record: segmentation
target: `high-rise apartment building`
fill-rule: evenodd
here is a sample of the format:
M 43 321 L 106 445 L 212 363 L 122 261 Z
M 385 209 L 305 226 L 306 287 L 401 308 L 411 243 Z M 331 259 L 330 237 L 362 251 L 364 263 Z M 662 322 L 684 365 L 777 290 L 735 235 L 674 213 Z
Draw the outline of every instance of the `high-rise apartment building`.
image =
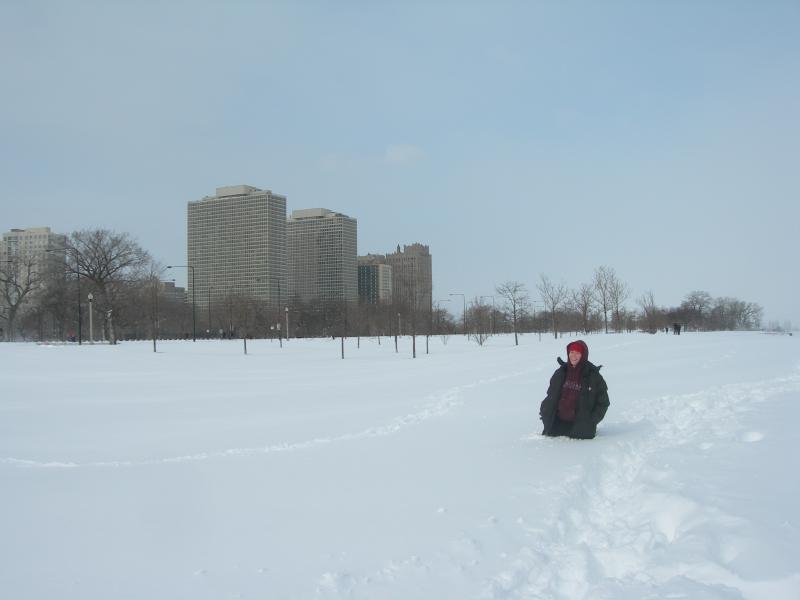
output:
M 13 229 L 3 234 L 0 249 L 0 259 L 5 260 L 11 260 L 16 256 L 31 256 L 41 259 L 46 258 L 46 250 L 62 250 L 66 245 L 66 235 L 53 233 L 49 227 L 39 227 L 24 229 Z
M 359 297 L 361 301 L 370 304 L 387 304 L 392 302 L 392 268 L 386 262 L 385 256 L 370 254 L 365 256 L 358 256 L 358 283 Z
M 409 245 L 404 245 L 402 252 L 398 244 L 396 253 L 390 253 L 386 255 L 386 262 L 392 269 L 392 293 L 394 302 L 414 310 L 430 311 L 432 306 L 432 258 L 427 245 L 416 243 Z
M 216 195 L 188 203 L 188 264 L 194 269 L 194 273 L 188 273 L 188 299 L 194 297 L 197 307 L 217 306 L 228 297 L 246 297 L 278 307 L 285 304 L 288 294 L 286 239 L 286 197 L 246 185 L 216 188 Z
M 4 272 L 8 272 L 10 267 L 14 269 L 16 278 L 22 276 L 29 271 L 33 273 L 43 273 L 47 262 L 51 264 L 55 261 L 64 262 L 66 255 L 64 249 L 68 240 L 65 235 L 53 233 L 49 227 L 39 227 L 24 229 L 13 229 L 3 234 L 0 246 L 0 263 L 3 267 Z
M 287 222 L 289 273 L 289 295 L 291 300 L 297 299 L 303 302 L 328 301 L 356 301 L 358 296 L 357 259 L 357 221 L 349 216 L 322 208 L 294 210 Z

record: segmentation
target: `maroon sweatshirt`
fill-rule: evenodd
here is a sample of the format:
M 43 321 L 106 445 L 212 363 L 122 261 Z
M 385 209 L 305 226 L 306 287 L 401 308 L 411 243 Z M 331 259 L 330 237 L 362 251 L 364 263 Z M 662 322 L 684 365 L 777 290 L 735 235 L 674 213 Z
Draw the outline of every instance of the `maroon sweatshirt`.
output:
M 573 422 L 575 419 L 577 401 L 581 388 L 580 376 L 581 374 L 581 366 L 579 362 L 578 366 L 574 367 L 570 364 L 567 368 L 567 375 L 564 383 L 562 389 L 558 407 L 558 418 L 563 421 Z
M 574 422 L 576 414 L 577 402 L 581 389 L 581 373 L 583 365 L 588 359 L 588 348 L 584 342 L 579 340 L 568 345 L 568 351 L 575 344 L 581 352 L 581 358 L 577 365 L 573 367 L 568 361 L 566 378 L 562 388 L 558 408 L 558 418 L 563 421 Z

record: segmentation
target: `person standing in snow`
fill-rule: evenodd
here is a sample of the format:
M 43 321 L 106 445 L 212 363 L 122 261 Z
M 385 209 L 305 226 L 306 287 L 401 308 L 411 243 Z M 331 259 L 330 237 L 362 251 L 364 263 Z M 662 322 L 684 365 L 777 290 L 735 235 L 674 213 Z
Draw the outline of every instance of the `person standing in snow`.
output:
M 568 362 L 564 362 L 559 356 L 557 360 L 560 366 L 551 377 L 547 395 L 540 405 L 540 416 L 544 424 L 543 436 L 566 436 L 579 439 L 590 439 L 595 437 L 598 423 L 603 419 L 610 404 L 606 384 L 600 373 L 600 367 L 588 361 L 588 346 L 583 340 L 576 340 L 567 345 Z

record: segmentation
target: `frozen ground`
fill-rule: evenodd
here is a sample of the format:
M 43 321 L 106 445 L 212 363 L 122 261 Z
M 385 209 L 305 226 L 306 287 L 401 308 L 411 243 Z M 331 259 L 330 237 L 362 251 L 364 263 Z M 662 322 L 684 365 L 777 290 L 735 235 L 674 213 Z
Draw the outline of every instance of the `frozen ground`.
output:
M 339 358 L 339 340 L 292 341 L 283 349 L 268 341 L 252 341 L 244 357 L 241 342 L 162 342 L 156 355 L 150 343 L 124 343 L 116 347 L 0 344 L 0 598 L 14 599 L 457 599 L 734 599 L 797 600 L 800 596 L 800 475 L 796 463 L 800 409 L 800 338 L 749 333 L 587 336 L 591 360 L 603 365 L 612 405 L 595 441 L 540 438 L 537 408 L 566 341 L 524 335 L 518 348 L 510 337 L 494 337 L 483 349 L 458 337 L 432 340 L 430 356 L 418 339 L 419 358 L 410 359 L 410 339 L 401 339 L 399 355 L 389 339 L 348 340 L 345 361 Z

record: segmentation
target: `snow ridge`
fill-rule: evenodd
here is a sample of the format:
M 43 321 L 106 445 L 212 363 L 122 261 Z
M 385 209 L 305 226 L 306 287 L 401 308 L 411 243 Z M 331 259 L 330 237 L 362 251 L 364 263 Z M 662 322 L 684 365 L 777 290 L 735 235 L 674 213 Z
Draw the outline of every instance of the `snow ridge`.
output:
M 462 391 L 527 374 L 532 369 L 526 369 L 521 371 L 487 378 L 431 394 L 428 398 L 427 403 L 421 410 L 394 419 L 386 424 L 373 426 L 355 433 L 347 433 L 337 436 L 316 438 L 292 443 L 283 443 L 260 447 L 242 448 L 234 448 L 218 451 L 135 461 L 95 461 L 89 462 L 55 461 L 40 461 L 10 457 L 0 458 L 0 463 L 16 467 L 65 469 L 82 468 L 120 468 L 150 466 L 239 457 L 306 450 L 328 445 L 362 439 L 396 434 L 402 430 L 445 415 L 463 404 Z

